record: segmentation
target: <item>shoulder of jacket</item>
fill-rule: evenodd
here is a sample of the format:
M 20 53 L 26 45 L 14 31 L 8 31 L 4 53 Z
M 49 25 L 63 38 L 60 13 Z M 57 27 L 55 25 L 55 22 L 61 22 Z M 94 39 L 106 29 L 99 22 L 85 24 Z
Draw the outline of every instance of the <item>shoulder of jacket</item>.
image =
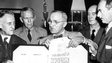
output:
M 35 27 L 35 31 L 38 32 L 47 34 L 47 33 L 46 29 L 45 29 L 41 27 Z
M 67 36 L 71 37 L 80 36 L 84 36 L 79 32 L 68 32 Z
M 41 27 L 35 27 L 36 30 L 42 31 L 43 30 L 44 32 L 45 29 Z
M 19 27 L 21 28 L 17 28 L 14 32 L 14 34 L 19 34 L 23 31 L 23 27 Z

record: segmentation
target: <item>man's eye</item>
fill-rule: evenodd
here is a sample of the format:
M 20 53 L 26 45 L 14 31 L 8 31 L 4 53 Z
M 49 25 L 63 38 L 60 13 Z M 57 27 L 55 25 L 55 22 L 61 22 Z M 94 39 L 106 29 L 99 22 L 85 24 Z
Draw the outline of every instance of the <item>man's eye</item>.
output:
M 53 21 L 57 24 L 59 23 L 57 21 Z
M 56 24 L 61 23 L 55 20 L 54 21 Z
M 93 12 L 92 15 L 95 15 L 97 13 Z
M 11 22 L 9 22 L 8 25 L 11 25 Z

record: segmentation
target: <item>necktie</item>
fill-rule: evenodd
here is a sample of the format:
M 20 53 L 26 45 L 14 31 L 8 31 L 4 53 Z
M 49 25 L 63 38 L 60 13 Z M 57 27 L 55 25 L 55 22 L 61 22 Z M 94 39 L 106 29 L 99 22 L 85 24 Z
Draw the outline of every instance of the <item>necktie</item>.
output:
M 9 38 L 5 37 L 4 40 L 4 44 L 7 50 L 7 48 L 8 44 L 6 40 Z
M 3 60 L 7 60 L 8 56 L 8 44 L 6 40 L 9 38 L 5 37 L 4 39 L 5 51 L 5 59 Z
M 55 38 L 53 39 L 60 38 L 64 35 L 60 34 L 62 35 L 52 36 Z
M 31 33 L 30 35 L 30 30 L 28 30 L 28 35 L 27 36 L 30 42 L 32 40 Z
M 91 39 L 92 40 L 94 40 L 95 36 L 94 32 L 95 34 L 95 30 L 92 30 Z

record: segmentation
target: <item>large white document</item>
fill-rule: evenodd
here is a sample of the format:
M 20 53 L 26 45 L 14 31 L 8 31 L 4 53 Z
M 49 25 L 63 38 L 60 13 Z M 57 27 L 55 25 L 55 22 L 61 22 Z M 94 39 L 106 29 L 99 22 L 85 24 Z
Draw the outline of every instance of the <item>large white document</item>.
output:
M 47 63 L 48 51 L 44 46 L 19 46 L 13 53 L 13 59 L 14 63 Z
M 72 48 L 73 47 L 68 48 L 69 45 L 68 45 L 70 41 L 67 37 L 65 37 L 56 39 L 50 41 L 49 52 L 49 63 L 87 63 L 88 61 L 88 53 L 86 49 L 81 45 L 80 45 L 75 48 L 76 47 Z
M 13 59 L 14 63 L 88 63 L 88 53 L 85 48 L 81 45 L 78 46 L 73 48 L 71 47 L 68 48 L 69 45 L 68 45 L 70 41 L 71 40 L 66 37 L 62 37 L 64 38 L 59 38 L 51 40 L 49 46 L 49 50 L 48 50 L 43 46 L 19 46 L 13 53 Z

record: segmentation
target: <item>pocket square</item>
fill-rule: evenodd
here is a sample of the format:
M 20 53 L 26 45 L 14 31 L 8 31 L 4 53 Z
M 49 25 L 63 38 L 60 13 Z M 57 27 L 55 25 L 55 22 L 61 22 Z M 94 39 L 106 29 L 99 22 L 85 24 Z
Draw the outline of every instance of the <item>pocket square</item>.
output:
M 106 45 L 105 48 L 108 49 L 112 49 L 112 46 L 108 45 Z

